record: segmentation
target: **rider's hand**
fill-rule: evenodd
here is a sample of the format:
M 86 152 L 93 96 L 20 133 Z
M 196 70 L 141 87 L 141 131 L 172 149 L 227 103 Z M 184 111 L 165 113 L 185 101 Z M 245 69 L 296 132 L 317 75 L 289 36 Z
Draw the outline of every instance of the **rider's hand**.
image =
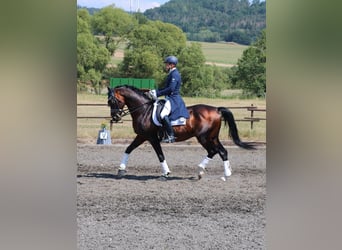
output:
M 156 91 L 157 90 L 153 89 L 149 91 L 149 93 L 151 96 L 153 100 L 157 100 L 157 96 Z
M 149 98 L 154 101 L 157 100 L 156 91 L 157 90 L 151 90 L 147 92 L 145 92 L 145 95 Z

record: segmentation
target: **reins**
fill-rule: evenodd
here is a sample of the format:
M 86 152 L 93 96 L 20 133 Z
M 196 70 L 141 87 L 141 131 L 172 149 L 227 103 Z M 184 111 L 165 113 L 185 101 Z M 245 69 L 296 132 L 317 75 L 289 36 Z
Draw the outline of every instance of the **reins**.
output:
M 120 113 L 120 117 L 124 117 L 125 116 L 133 113 L 140 109 L 147 104 L 149 104 L 153 101 L 149 101 L 145 103 L 144 103 L 139 106 L 132 109 L 132 111 L 129 110 L 129 108 L 123 109 L 119 109 L 119 111 L 123 112 L 122 116 Z
M 126 116 L 135 112 L 144 107 L 144 106 L 153 102 L 153 100 L 151 100 L 147 102 L 140 105 L 140 106 L 132 108 L 131 111 L 129 108 L 123 109 L 118 109 L 118 114 L 116 114 L 120 119 L 120 121 L 122 117 Z M 117 121 L 114 121 L 112 118 L 110 121 L 110 129 L 112 129 L 112 125 L 114 122 L 117 123 Z M 114 98 L 116 102 L 118 101 L 114 96 Z

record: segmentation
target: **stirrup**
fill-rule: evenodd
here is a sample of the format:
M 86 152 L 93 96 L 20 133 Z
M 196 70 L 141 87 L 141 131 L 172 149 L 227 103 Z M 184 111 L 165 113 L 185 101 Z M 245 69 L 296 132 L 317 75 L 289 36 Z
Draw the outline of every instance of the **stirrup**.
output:
M 177 139 L 173 136 L 168 136 L 168 137 L 162 140 L 162 142 L 167 143 L 171 143 L 175 142 L 175 139 Z

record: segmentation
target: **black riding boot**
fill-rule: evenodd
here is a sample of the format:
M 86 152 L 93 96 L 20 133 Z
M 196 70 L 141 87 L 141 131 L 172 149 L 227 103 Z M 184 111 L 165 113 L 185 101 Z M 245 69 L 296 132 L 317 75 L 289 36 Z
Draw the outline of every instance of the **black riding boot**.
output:
M 163 120 L 162 119 L 162 123 L 166 130 L 168 137 L 163 140 L 163 142 L 170 143 L 176 142 L 175 141 L 175 139 L 173 129 L 171 125 L 171 123 L 168 116 L 165 116 Z

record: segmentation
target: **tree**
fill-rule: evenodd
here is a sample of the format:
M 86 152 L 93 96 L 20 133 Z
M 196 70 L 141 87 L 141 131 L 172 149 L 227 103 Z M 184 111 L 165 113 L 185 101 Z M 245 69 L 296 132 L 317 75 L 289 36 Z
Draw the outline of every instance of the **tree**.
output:
M 253 0 L 252 4 L 250 0 L 173 0 L 166 3 L 157 8 L 149 9 L 144 12 L 144 15 L 151 20 L 159 20 L 164 22 L 171 23 L 181 28 L 187 35 L 189 40 L 202 41 L 220 41 L 224 39 L 227 41 L 242 42 L 249 45 L 256 40 L 261 30 L 266 27 L 266 1 Z
M 238 30 L 233 32 L 232 32 L 227 35 L 224 39 L 228 42 L 233 42 L 245 45 L 249 45 L 251 41 L 249 35 L 244 32 Z
M 201 88 L 201 84 L 203 81 L 200 74 L 205 62 L 205 58 L 202 51 L 200 43 L 192 43 L 184 48 L 181 53 L 179 57 L 179 66 L 178 66 L 182 76 L 182 80 L 183 84 L 182 91 L 183 94 L 189 96 L 197 96 Z
M 226 72 L 221 68 L 215 66 L 205 65 L 205 57 L 202 51 L 201 45 L 198 43 L 192 43 L 183 49 L 179 57 L 179 69 L 181 73 L 182 77 L 183 85 L 181 90 L 184 95 L 189 96 L 197 96 L 214 97 L 219 96 L 222 89 L 227 88 L 228 76 Z
M 142 13 L 138 12 L 137 12 L 133 14 L 134 18 L 137 20 L 138 24 L 145 24 L 149 21 Z
M 100 94 L 100 83 L 99 85 L 101 78 L 101 72 L 97 71 L 93 68 L 91 69 L 85 73 L 84 78 L 86 78 L 91 84 L 96 94 Z
M 122 72 L 121 75 L 125 77 L 142 78 L 148 78 L 161 79 L 160 69 L 161 70 L 160 64 L 161 66 L 161 58 L 157 54 L 150 50 L 146 50 L 139 48 L 132 50 L 126 50 L 123 62 L 122 62 L 120 71 Z
M 184 33 L 176 26 L 158 21 L 149 21 L 138 26 L 130 33 L 127 47 L 125 50 L 123 62 L 119 66 L 121 74 L 126 77 L 135 77 L 154 78 L 158 84 L 161 82 L 165 76 L 163 61 L 164 58 L 169 55 L 173 55 L 178 56 L 183 48 L 186 46 L 186 39 Z
M 77 33 L 90 33 L 90 23 L 91 17 L 88 12 L 87 9 L 78 9 L 77 12 Z
M 77 78 L 82 82 L 90 82 L 97 92 L 102 75 L 102 73 L 110 59 L 108 50 L 99 44 L 98 42 L 91 33 L 89 22 L 89 14 L 86 13 L 85 10 L 78 10 L 77 22 Z
M 260 97 L 264 97 L 266 92 L 266 32 L 264 29 L 256 42 L 251 46 L 244 51 L 242 57 L 238 61 L 237 66 L 234 70 L 230 77 L 231 80 L 234 85 L 242 88 L 245 95 L 248 95 Z
M 116 9 L 114 5 L 103 8 L 94 14 L 92 20 L 92 26 L 94 30 L 95 34 L 104 35 L 105 46 L 110 53 L 112 55 L 118 47 L 120 43 L 124 41 L 137 24 L 137 20 L 131 15 L 130 15 L 121 9 L 117 8 Z

